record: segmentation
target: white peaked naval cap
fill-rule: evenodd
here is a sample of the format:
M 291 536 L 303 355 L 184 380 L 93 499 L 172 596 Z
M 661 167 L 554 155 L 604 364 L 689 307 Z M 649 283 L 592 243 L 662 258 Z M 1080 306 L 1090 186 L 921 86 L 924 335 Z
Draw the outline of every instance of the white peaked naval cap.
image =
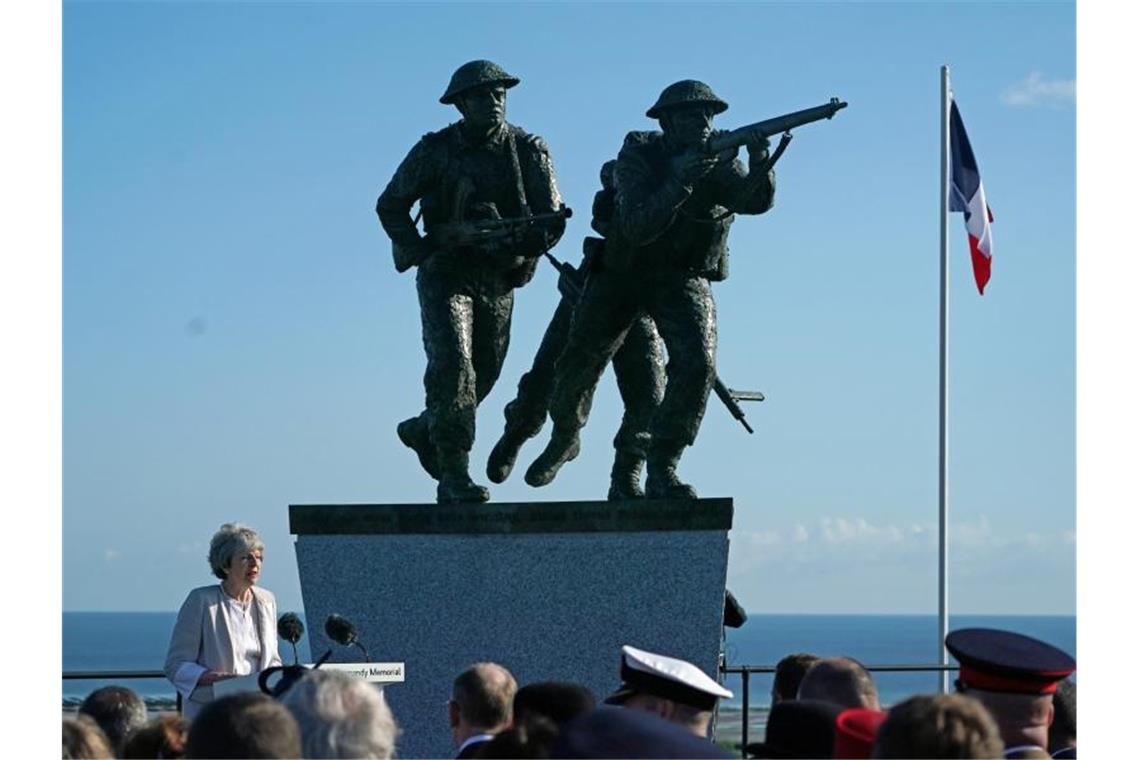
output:
M 713 710 L 718 698 L 731 698 L 733 694 L 693 664 L 683 660 L 650 652 L 626 645 L 622 647 L 621 675 L 622 686 L 605 700 L 608 704 L 621 704 L 637 693 L 644 693 L 694 707 L 701 710 Z

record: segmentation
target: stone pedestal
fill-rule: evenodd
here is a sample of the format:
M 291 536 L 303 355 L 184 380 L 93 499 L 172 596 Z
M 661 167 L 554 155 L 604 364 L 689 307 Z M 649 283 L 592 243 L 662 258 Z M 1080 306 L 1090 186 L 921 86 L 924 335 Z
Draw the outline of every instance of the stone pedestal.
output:
M 715 677 L 717 672 L 732 511 L 732 499 L 702 499 L 690 501 L 570 502 L 462 505 L 291 505 L 290 530 L 294 536 L 305 615 L 314 659 L 334 646 L 333 661 L 360 660 L 359 650 L 337 647 L 324 636 L 324 621 L 333 612 L 352 620 L 373 661 L 405 661 L 406 682 L 385 688 L 385 696 L 403 731 L 397 750 L 402 757 L 453 757 L 446 707 L 454 677 L 476 661 L 494 661 L 510 669 L 520 685 L 541 680 L 565 680 L 587 685 L 600 700 L 617 687 L 621 645 L 626 644 L 688 660 Z

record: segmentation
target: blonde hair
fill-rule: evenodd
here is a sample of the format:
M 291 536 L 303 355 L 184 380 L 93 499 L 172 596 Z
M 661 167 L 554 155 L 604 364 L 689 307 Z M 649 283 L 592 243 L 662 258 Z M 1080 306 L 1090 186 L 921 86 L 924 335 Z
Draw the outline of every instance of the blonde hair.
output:
M 911 697 L 892 708 L 878 730 L 873 758 L 999 758 L 1004 747 L 997 723 L 980 702 L 962 694 L 936 694 Z
M 63 718 L 62 725 L 62 758 L 66 760 L 73 758 L 82 758 L 94 760 L 102 760 L 115 758 L 110 744 L 105 735 L 96 722 L 88 716 L 80 714 L 73 718 L 69 717 Z

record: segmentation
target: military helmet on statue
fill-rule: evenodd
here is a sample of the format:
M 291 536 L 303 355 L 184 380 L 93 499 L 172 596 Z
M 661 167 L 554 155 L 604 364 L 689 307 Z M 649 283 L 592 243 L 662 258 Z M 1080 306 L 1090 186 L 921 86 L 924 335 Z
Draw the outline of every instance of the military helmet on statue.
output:
M 717 96 L 707 84 L 696 80 L 683 80 L 670 85 L 663 90 L 657 101 L 645 114 L 651 118 L 659 118 L 666 109 L 696 105 L 708 105 L 714 114 L 718 114 L 728 109 L 728 104 Z
M 521 80 L 509 74 L 500 65 L 488 60 L 475 60 L 464 64 L 457 69 L 452 76 L 446 91 L 439 101 L 444 104 L 454 104 L 460 94 L 471 89 L 482 86 L 500 84 L 508 89 L 518 84 Z

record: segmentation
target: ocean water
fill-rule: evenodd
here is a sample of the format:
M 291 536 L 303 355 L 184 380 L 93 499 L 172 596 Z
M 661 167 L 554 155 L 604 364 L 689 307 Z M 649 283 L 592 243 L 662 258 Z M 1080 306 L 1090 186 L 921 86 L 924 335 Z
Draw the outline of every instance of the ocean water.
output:
M 825 656 L 847 655 L 868 665 L 935 664 L 939 660 L 937 616 L 907 615 L 750 615 L 743 628 L 726 631 L 726 662 L 731 665 L 773 665 L 786 654 L 805 651 Z M 64 672 L 145 670 L 161 671 L 176 613 L 112 613 L 64 612 L 62 626 Z M 951 617 L 951 627 L 992 627 L 1020 632 L 1049 642 L 1076 656 L 1076 619 L 1072 616 L 962 616 Z M 173 708 L 174 688 L 164 679 L 62 680 L 63 709 L 73 709 L 94 689 L 114 682 L 139 692 L 154 710 Z M 875 673 L 882 703 L 889 706 L 913 694 L 937 691 L 937 674 L 929 673 Z M 757 674 L 750 678 L 749 734 L 759 737 L 764 726 L 772 681 L 771 675 Z M 740 676 L 728 676 L 725 683 L 735 696 L 722 705 L 721 720 L 724 729 L 739 731 L 742 690 Z M 302 661 L 311 661 L 307 638 L 297 646 Z M 285 661 L 292 662 L 291 645 L 282 641 L 279 648 Z

